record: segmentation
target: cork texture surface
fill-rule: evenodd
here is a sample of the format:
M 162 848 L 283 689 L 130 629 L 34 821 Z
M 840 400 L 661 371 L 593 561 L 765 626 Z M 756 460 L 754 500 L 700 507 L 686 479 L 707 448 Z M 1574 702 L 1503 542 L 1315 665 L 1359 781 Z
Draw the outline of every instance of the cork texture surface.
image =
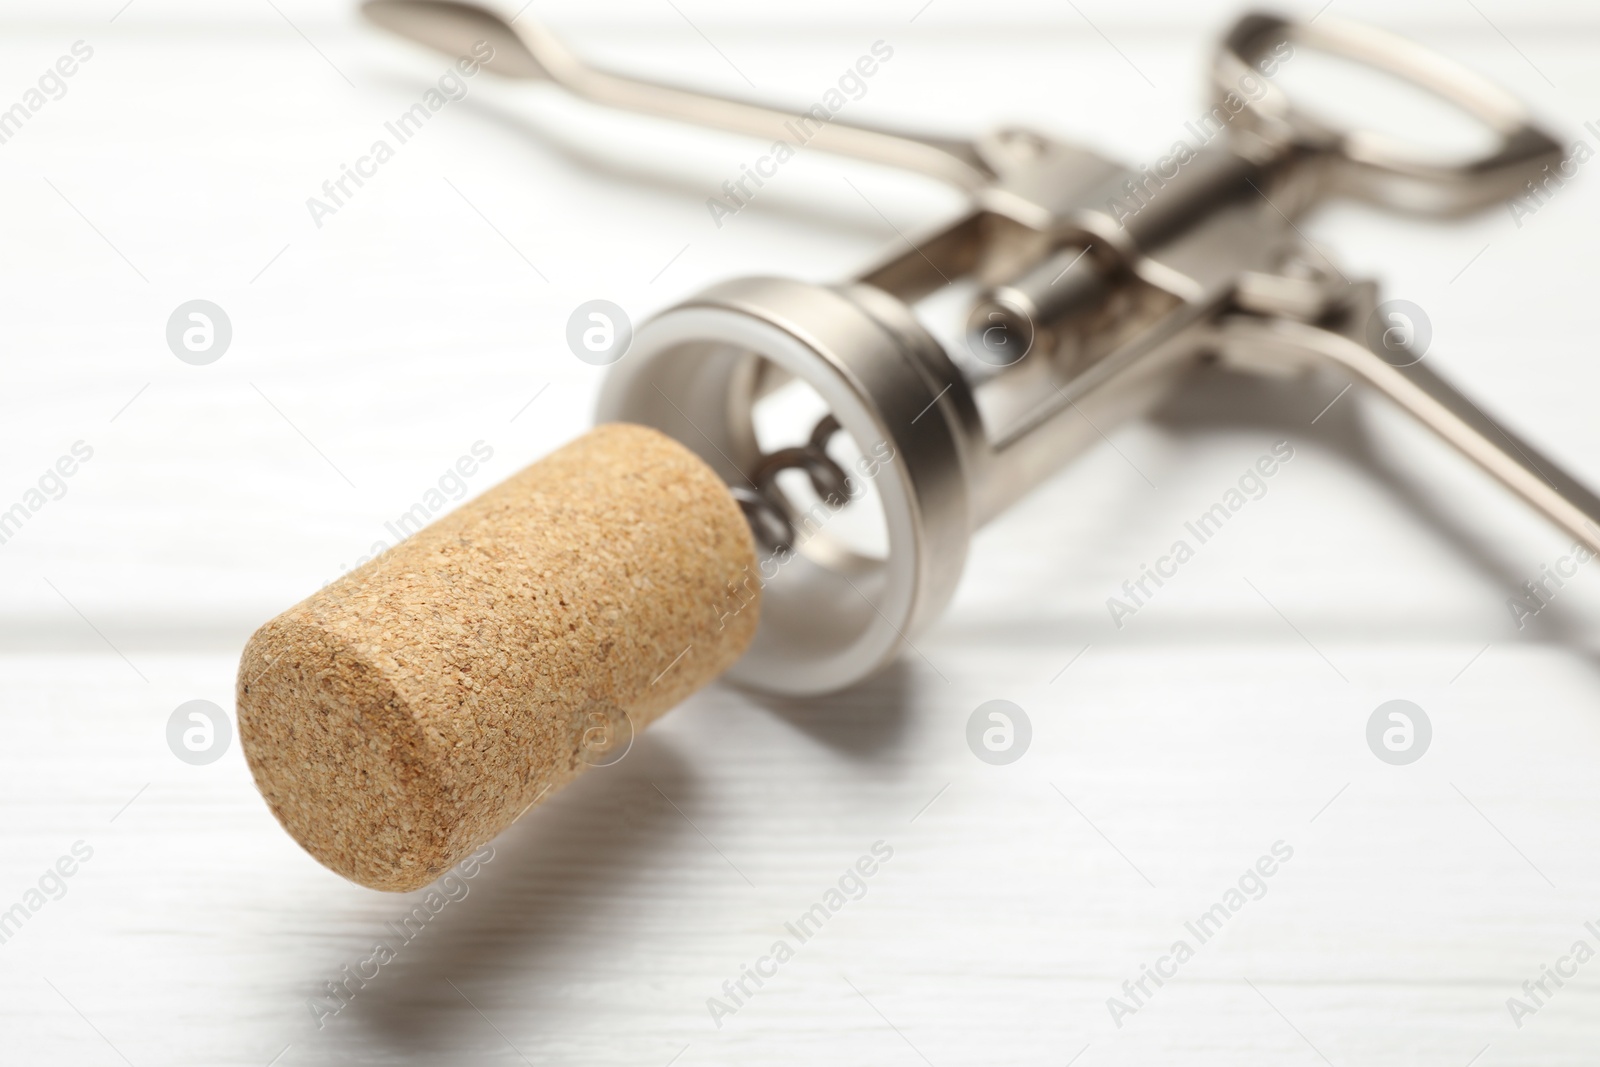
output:
M 255 782 L 283 827 L 322 864 L 363 886 L 399 892 L 424 886 L 586 768 L 620 758 L 635 732 L 726 670 L 750 644 L 760 612 L 754 546 L 743 515 L 719 478 L 692 452 L 653 429 L 610 423 L 568 444 L 263 625 L 241 657 L 237 694 L 239 733 Z

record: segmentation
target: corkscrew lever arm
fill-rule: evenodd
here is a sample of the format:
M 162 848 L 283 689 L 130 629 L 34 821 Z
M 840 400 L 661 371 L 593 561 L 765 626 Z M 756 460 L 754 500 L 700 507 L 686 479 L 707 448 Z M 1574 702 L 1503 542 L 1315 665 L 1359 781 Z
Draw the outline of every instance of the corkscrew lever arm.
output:
M 745 135 L 769 141 L 800 142 L 829 152 L 917 172 L 973 193 L 995 181 L 995 175 L 971 142 L 918 135 L 844 122 L 832 116 L 822 104 L 800 113 L 616 74 L 586 64 L 547 29 L 525 17 L 510 21 L 478 5 L 450 0 L 366 0 L 361 11 L 373 23 L 453 57 L 473 57 L 474 47 L 485 41 L 494 51 L 483 67 L 505 77 L 549 81 L 586 100 L 611 107 Z

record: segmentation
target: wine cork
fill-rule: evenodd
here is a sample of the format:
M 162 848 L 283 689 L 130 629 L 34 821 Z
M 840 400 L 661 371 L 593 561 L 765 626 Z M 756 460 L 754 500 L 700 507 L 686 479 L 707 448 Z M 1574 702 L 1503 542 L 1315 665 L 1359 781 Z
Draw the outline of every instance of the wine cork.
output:
M 650 428 L 612 423 L 568 444 L 265 624 L 250 640 L 241 659 L 237 696 L 239 734 L 257 786 L 286 830 L 319 861 L 348 879 L 379 890 L 404 891 L 424 886 L 591 764 L 614 761 L 644 726 L 731 666 L 754 636 L 759 609 L 754 546 L 745 518 L 719 477 L 684 446 Z

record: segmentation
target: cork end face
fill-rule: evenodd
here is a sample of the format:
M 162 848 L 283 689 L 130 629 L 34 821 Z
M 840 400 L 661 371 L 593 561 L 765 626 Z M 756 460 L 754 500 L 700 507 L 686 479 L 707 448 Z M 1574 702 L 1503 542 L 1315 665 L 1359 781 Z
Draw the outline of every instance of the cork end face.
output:
M 433 773 L 425 735 L 405 702 L 374 665 L 319 627 L 281 616 L 262 627 L 251 639 L 241 659 L 237 696 L 237 717 L 241 744 L 258 788 L 283 828 L 318 861 L 343 877 L 370 888 L 403 893 L 427 885 L 443 874 L 460 850 L 442 816 L 441 785 Z
M 604 425 L 537 462 L 294 606 L 258 630 L 242 656 L 237 702 L 240 739 L 257 785 L 281 825 L 317 860 L 344 877 L 370 888 L 403 892 L 426 885 L 590 766 L 607 766 L 626 756 L 634 733 L 727 669 L 749 645 L 759 620 L 760 590 L 751 534 L 739 506 L 715 472 L 680 444 L 651 429 Z

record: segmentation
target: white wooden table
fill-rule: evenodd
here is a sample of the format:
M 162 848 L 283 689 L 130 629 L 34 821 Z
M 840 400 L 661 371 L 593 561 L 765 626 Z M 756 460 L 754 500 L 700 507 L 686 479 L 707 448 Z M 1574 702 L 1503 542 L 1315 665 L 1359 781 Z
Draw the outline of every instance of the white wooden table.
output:
M 978 539 L 956 604 L 894 671 L 853 693 L 803 706 L 713 687 L 495 842 L 494 854 L 336 1014 L 311 1007 L 427 897 L 370 893 L 323 871 L 281 832 L 254 791 L 236 744 L 216 763 L 191 767 L 167 749 L 167 718 L 191 698 L 230 706 L 236 655 L 251 628 L 350 565 L 476 441 L 494 448 L 473 494 L 585 428 L 600 372 L 571 357 L 560 340 L 572 307 L 603 296 L 641 317 L 723 277 L 766 271 L 835 278 L 897 238 L 840 174 L 907 231 L 952 208 L 948 194 L 868 167 L 798 158 L 755 206 L 716 229 L 703 202 L 751 146 L 583 108 L 548 93 L 475 82 L 319 229 L 304 204 L 444 67 L 319 6 L 242 13 L 139 1 L 8 13 L 0 42 L 5 107 L 80 39 L 94 54 L 5 145 L 0 509 L 19 501 L 80 440 L 94 452 L 0 549 L 0 934 L 0 1062 L 24 1064 L 1076 1064 L 1591 1065 L 1600 1046 L 1600 962 L 1589 962 L 1518 1028 L 1506 1004 L 1600 924 L 1600 596 L 1588 567 L 1521 631 L 1505 600 L 1567 547 L 1496 488 L 1379 405 L 1332 383 L 1215 379 L 1078 462 Z M 782 100 L 808 101 L 876 38 L 896 46 L 858 114 L 973 132 L 1000 120 L 1026 120 L 1142 160 L 1199 112 L 1204 51 L 1226 14 L 1176 6 L 1149 32 L 1106 3 L 1042 13 L 1034 33 L 980 32 L 984 5 L 939 0 L 871 12 L 835 5 L 825 25 L 769 10 L 637 8 L 616 26 L 576 25 L 586 53 L 695 82 Z M 1439 227 L 1337 206 L 1306 227 L 1320 245 L 1430 313 L 1439 367 L 1594 484 L 1600 482 L 1594 323 L 1596 199 L 1587 170 L 1518 227 L 1506 212 Z M 1600 110 L 1595 17 L 1556 5 L 1481 5 L 1493 23 L 1443 2 L 1408 10 L 1415 34 L 1503 80 L 1574 137 Z M 1120 632 L 1104 601 L 1278 440 L 1296 449 L 1269 489 Z M 1027 710 L 1034 740 L 1020 762 L 990 767 L 967 749 L 966 719 L 981 702 L 1004 698 Z M 1425 708 L 1435 737 L 1420 763 L 1389 767 L 1367 749 L 1368 716 L 1396 697 Z M 173 308 L 199 297 L 225 308 L 235 335 L 211 366 L 179 363 L 162 334 Z M 803 944 L 786 930 L 876 844 L 893 855 Z M 1203 945 L 1188 929 L 1278 843 L 1293 854 Z M 707 1008 L 782 938 L 796 951 L 724 1019 Z M 1182 939 L 1195 951 L 1162 986 L 1124 993 Z

